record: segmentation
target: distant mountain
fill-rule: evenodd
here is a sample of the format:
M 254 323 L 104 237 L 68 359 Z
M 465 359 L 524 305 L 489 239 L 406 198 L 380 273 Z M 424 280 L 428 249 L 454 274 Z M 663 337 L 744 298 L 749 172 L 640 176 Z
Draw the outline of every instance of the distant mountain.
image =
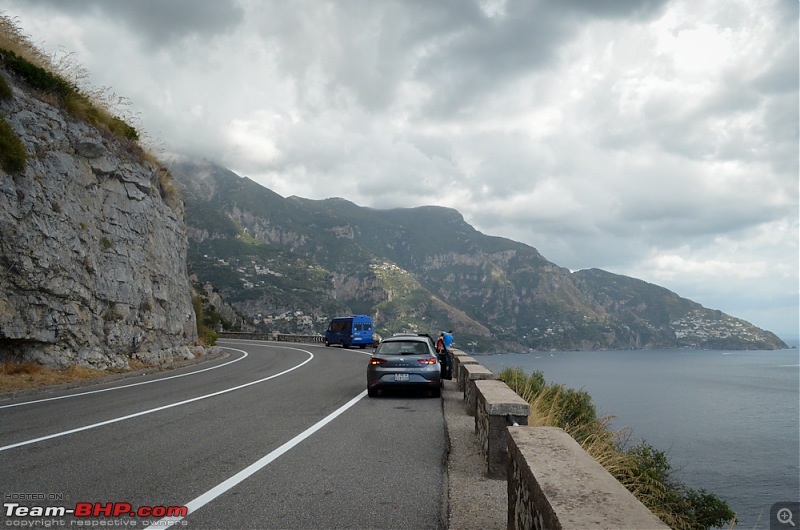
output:
M 280 196 L 249 179 L 207 162 L 176 161 L 171 169 L 185 196 L 187 226 L 190 242 L 189 267 L 196 280 L 232 306 L 242 325 L 273 331 L 298 332 L 322 332 L 331 316 L 354 313 L 371 314 L 381 335 L 402 331 L 436 332 L 453 328 L 460 348 L 470 351 L 582 350 L 685 347 L 739 349 L 775 349 L 787 347 L 776 335 L 718 311 L 707 309 L 662 287 L 597 269 L 572 272 L 545 259 L 533 246 L 477 232 L 456 210 L 434 206 L 386 210 L 361 207 L 341 198 L 317 200 Z

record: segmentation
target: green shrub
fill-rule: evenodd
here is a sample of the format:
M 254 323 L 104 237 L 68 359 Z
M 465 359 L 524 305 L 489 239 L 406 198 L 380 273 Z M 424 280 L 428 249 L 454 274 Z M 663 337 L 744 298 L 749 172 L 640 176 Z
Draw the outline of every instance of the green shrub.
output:
M 51 93 L 57 96 L 62 100 L 69 95 L 78 91 L 77 87 L 60 77 L 55 75 L 17 55 L 12 51 L 4 49 L 0 49 L 0 56 L 2 56 L 4 64 L 11 70 L 24 79 L 32 87 L 47 93 Z
M 12 173 L 22 171 L 25 167 L 27 160 L 27 153 L 23 144 L 13 129 L 5 120 L 1 115 L 0 117 L 0 167 L 8 173 Z
M 135 141 L 139 141 L 139 133 L 135 128 L 116 116 L 112 116 L 108 123 L 109 130 L 117 136 L 128 140 Z
M 674 479 L 668 456 L 662 451 L 657 450 L 644 441 L 626 451 L 631 458 L 632 465 L 631 472 L 636 484 L 657 484 L 661 486 L 660 493 L 657 498 L 658 506 L 654 507 L 644 503 L 655 512 L 664 511 L 667 516 L 658 515 L 672 527 L 693 530 L 700 530 L 723 527 L 735 519 L 735 514 L 727 503 L 703 489 L 695 490 Z
M 216 332 L 205 326 L 199 325 L 198 328 L 198 337 L 201 343 L 206 346 L 214 346 L 217 341 L 219 336 Z
M 685 493 L 685 498 L 688 504 L 686 512 L 693 524 L 693 527 L 698 529 L 715 528 L 722 528 L 735 518 L 735 514 L 728 504 L 724 501 L 718 498 L 714 493 L 710 493 L 702 489 L 698 490 L 688 489 Z
M 0 76 L 0 101 L 9 100 L 13 97 L 13 93 L 11 88 L 8 84 L 4 77 Z
M 531 402 L 547 386 L 542 371 L 534 371 L 528 377 L 521 368 L 506 368 L 500 373 L 500 377 L 506 384 L 526 401 Z
M 196 323 L 199 341 L 206 346 L 211 346 L 215 345 L 219 335 L 209 327 L 206 324 L 207 316 L 204 312 L 203 298 L 199 294 L 195 294 L 192 298 L 196 319 Z

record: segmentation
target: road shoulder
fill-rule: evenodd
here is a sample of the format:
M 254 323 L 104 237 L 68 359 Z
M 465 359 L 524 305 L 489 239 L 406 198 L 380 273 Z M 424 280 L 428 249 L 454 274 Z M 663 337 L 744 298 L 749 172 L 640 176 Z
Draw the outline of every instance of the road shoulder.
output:
M 504 530 L 507 526 L 507 506 L 508 502 L 507 481 L 490 479 L 486 475 L 486 464 L 480 453 L 480 448 L 474 425 L 474 417 L 467 414 L 462 392 L 458 390 L 457 381 L 445 381 L 442 394 L 445 419 L 449 441 L 448 472 L 448 503 L 449 509 L 448 528 L 462 530 Z

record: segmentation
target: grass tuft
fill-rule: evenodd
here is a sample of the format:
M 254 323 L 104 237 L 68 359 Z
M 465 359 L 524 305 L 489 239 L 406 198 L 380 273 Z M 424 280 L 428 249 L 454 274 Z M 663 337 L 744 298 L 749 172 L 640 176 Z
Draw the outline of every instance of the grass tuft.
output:
M 3 76 L 0 76 L 0 101 L 5 101 L 9 100 L 13 98 L 13 92 L 10 86 Z
M 42 372 L 43 368 L 40 364 L 31 362 L 26 363 L 6 363 L 0 367 L 0 374 L 5 375 L 30 375 Z
M 1 115 L 0 117 L 0 167 L 8 173 L 14 173 L 22 171 L 25 167 L 27 162 L 27 153 L 22 142 L 13 129 L 5 120 Z
M 107 372 L 87 367 L 74 365 L 65 370 L 54 370 L 33 362 L 22 363 L 8 362 L 0 365 L 0 392 L 9 392 L 29 388 L 35 388 L 94 379 L 107 376 Z
M 124 373 L 151 367 L 138 360 L 132 359 L 127 369 L 102 370 L 80 365 L 74 365 L 62 370 L 58 370 L 45 367 L 35 362 L 7 362 L 0 365 L 0 393 L 9 392 L 25 389 L 35 388 L 100 379 L 113 374 Z

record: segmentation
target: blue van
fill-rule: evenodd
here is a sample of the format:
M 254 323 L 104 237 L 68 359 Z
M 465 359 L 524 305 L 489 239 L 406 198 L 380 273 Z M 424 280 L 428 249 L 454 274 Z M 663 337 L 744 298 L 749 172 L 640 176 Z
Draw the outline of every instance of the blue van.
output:
M 374 344 L 374 330 L 372 321 L 370 317 L 365 315 L 355 315 L 347 317 L 335 317 L 330 323 L 326 331 L 324 343 L 327 347 L 333 344 L 339 344 L 344 348 L 348 348 L 352 346 L 357 346 L 363 349 Z

